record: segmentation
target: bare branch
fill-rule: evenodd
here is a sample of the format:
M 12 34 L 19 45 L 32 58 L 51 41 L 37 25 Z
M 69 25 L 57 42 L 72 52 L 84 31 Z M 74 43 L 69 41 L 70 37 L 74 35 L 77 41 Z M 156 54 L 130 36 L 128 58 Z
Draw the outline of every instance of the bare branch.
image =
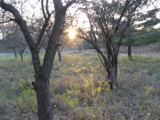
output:
M 70 1 L 64 6 L 64 10 L 65 10 L 69 7 L 78 0 L 72 0 Z
M 62 0 L 53 0 L 55 9 L 55 13 L 56 12 L 60 11 L 63 7 Z
M 48 25 L 49 20 L 51 16 L 51 14 L 45 19 L 45 23 L 44 23 L 39 35 L 36 43 L 37 47 L 38 47 L 40 43 L 44 33 Z
M 29 31 L 27 26 L 26 23 L 26 22 L 21 16 L 16 8 L 10 4 L 4 3 L 2 0 L 0 3 L 0 7 L 6 11 L 8 11 L 13 14 L 15 18 L 15 22 L 19 25 L 25 37 L 28 44 L 31 49 L 35 49 L 36 47 L 35 43 L 34 43 Z
M 39 46 L 44 33 L 48 25 L 48 23 L 52 14 L 54 11 L 51 13 L 49 12 L 48 7 L 48 0 L 46 2 L 46 10 L 48 15 L 47 17 L 44 9 L 43 0 L 41 2 L 42 11 L 45 18 L 45 21 L 42 28 L 40 32 L 36 43 L 37 47 Z M 39 48 L 38 47 L 38 49 L 39 49 Z
M 107 71 L 107 66 L 105 64 L 104 59 L 102 59 L 102 56 L 98 53 L 97 53 L 100 60 L 102 64 L 106 71 Z
M 113 33 L 115 33 L 119 28 L 120 23 L 125 13 L 130 2 L 129 0 L 126 0 L 126 2 L 123 10 L 118 20 L 117 24 Z
M 91 41 L 91 40 L 82 30 L 78 30 L 84 35 L 86 36 L 84 37 L 85 36 L 81 36 L 79 35 L 78 37 L 85 40 L 94 47 L 95 51 L 96 50 L 98 54 L 99 55 L 104 59 L 102 60 L 107 61 L 106 57 L 104 55 L 98 46 L 98 45 Z M 104 68 L 107 69 L 107 65 L 108 67 L 107 63 L 103 62 L 102 62 L 104 66 L 104 63 L 106 67 Z
M 41 0 L 41 6 L 43 15 L 45 19 L 47 19 L 46 14 L 44 8 L 44 0 Z
M 16 20 L 11 18 L 9 19 L 11 20 L 5 21 L 0 22 L 0 24 L 8 23 Z
M 50 13 L 48 8 L 48 4 L 49 0 L 46 0 L 46 11 L 48 15 L 49 18 Z
M 93 34 L 93 36 L 95 44 L 97 44 L 97 38 L 94 30 L 93 29 L 92 21 L 91 20 L 91 16 L 89 14 L 88 8 L 86 3 L 85 2 L 86 8 L 86 13 L 89 20 L 90 27 L 91 31 L 91 38 Z

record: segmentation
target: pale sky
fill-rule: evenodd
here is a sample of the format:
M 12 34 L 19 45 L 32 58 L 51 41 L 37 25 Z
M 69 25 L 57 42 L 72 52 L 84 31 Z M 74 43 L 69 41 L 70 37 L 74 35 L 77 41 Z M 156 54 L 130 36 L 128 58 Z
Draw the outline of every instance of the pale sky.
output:
M 35 18 L 39 17 L 38 18 L 42 16 L 41 6 L 40 4 L 40 0 L 26 0 L 28 1 L 24 4 L 22 8 L 23 8 L 22 13 L 24 13 L 23 16 L 24 19 L 30 22 L 31 22 L 31 18 L 33 14 L 37 17 Z M 72 5 L 74 6 L 70 7 L 68 11 L 71 13 L 73 13 L 71 14 L 75 16 L 78 17 L 74 20 L 73 25 L 76 25 L 78 27 L 83 27 L 87 28 L 89 27 L 88 20 L 85 14 L 80 12 L 80 11 L 76 13 L 78 14 L 74 14 L 76 10 L 75 10 L 76 8 L 74 7 L 78 5 Z M 160 8 L 160 0 L 159 0 L 159 4 L 158 2 L 154 2 L 157 0 L 152 0 L 154 4 L 154 6 L 155 6 L 159 8 Z M 20 3 L 25 0 L 11 0 L 13 2 Z M 21 7 L 21 5 L 20 4 L 16 4 L 16 7 L 19 11 Z M 49 4 L 52 6 L 48 8 L 50 9 L 50 11 L 52 10 L 53 6 L 53 4 Z M 146 9 L 145 6 L 142 10 L 143 11 L 147 10 Z M 149 6 L 149 9 L 152 9 L 153 7 L 153 6 Z M 9 0 L 3 0 L 6 2 L 11 1 Z M 156 14 L 159 16 L 160 16 L 160 13 Z M 0 38 L 2 38 L 2 36 L 0 33 Z M 109 0 L 110 3 L 113 0 Z M 78 20 L 78 24 L 77 22 Z
M 4 38 L 3 37 L 2 33 L 1 35 L 0 33 L 0 39 Z

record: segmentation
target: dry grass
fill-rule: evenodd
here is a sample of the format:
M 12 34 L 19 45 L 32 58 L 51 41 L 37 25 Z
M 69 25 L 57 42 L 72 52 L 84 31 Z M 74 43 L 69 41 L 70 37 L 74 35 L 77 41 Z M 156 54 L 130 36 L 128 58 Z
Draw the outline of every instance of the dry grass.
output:
M 134 58 L 130 60 L 126 57 L 119 57 L 119 72 L 118 77 L 119 85 L 119 89 L 112 91 L 109 90 L 108 84 L 105 80 L 106 73 L 100 63 L 98 57 L 93 53 L 84 52 L 79 54 L 75 53 L 71 56 L 67 55 L 63 56 L 61 63 L 56 58 L 54 65 L 53 71 L 51 75 L 50 84 L 51 88 L 54 119 L 59 120 L 104 120 L 102 119 L 109 120 L 160 120 L 160 70 L 160 58 L 158 57 L 151 58 L 135 56 Z M 35 93 L 31 85 L 31 82 L 34 81 L 32 64 L 30 59 L 26 58 L 24 63 L 20 63 L 19 60 L 14 60 L 10 59 L 6 60 L 1 60 L 0 65 L 0 120 L 37 120 L 36 111 L 37 113 L 36 107 L 37 109 Z

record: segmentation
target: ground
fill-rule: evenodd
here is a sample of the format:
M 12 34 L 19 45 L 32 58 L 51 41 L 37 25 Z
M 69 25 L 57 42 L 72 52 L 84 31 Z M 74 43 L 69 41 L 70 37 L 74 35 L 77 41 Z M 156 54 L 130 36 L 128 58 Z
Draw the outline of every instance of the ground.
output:
M 118 69 L 119 67 L 118 78 L 119 88 L 112 91 L 110 91 L 108 82 L 105 81 L 106 76 L 107 74 L 104 69 L 99 60 L 96 53 L 92 50 L 90 50 L 78 52 L 68 51 L 62 54 L 62 62 L 58 61 L 57 56 L 54 63 L 54 67 L 51 76 L 50 82 L 52 97 L 52 101 L 54 117 L 55 120 L 124 120 L 160 120 L 160 68 L 160 57 L 156 55 L 155 56 L 151 56 L 147 54 L 147 56 L 134 55 L 132 59 L 128 59 L 128 57 L 123 55 L 119 55 L 119 60 Z M 20 59 L 15 60 L 13 56 L 9 55 L 7 57 L 1 56 L 0 59 L 0 120 L 37 120 L 37 106 L 35 92 L 31 83 L 34 79 L 34 74 L 31 60 L 29 55 L 25 55 L 24 62 L 20 62 Z

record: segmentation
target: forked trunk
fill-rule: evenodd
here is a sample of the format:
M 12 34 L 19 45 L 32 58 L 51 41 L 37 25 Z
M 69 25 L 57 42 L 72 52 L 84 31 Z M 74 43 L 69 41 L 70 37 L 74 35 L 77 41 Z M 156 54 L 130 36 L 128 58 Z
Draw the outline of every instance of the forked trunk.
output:
M 117 70 L 117 68 L 112 67 L 110 71 L 110 72 L 109 76 L 110 74 L 109 78 L 111 81 L 112 86 L 115 85 L 117 89 L 118 87 L 117 74 L 116 68 Z
M 111 80 L 111 81 L 110 85 L 112 90 L 113 85 L 117 86 L 115 87 L 118 88 L 117 73 L 117 67 L 118 61 L 117 63 L 117 58 L 115 55 L 114 59 L 112 55 L 112 61 L 109 61 L 108 63 L 108 67 L 107 71 L 108 75 L 108 79 Z
M 76 2 L 76 0 L 71 0 L 64 5 L 62 0 L 53 0 L 55 17 L 54 24 L 48 41 L 47 50 L 44 57 L 43 63 L 41 66 L 38 50 L 44 34 L 47 30 L 48 24 L 50 20 L 51 13 L 49 13 L 48 6 L 49 8 L 48 0 L 46 1 L 46 5 L 45 8 L 43 5 L 43 1 L 41 2 L 42 10 L 44 12 L 45 22 L 41 30 L 36 43 L 35 42 L 29 30 L 26 22 L 19 13 L 19 12 L 15 7 L 10 4 L 5 3 L 4 0 L 0 0 L 0 8 L 5 9 L 3 10 L 8 11 L 14 15 L 15 19 L 15 21 L 19 26 L 23 33 L 30 50 L 31 51 L 33 66 L 35 73 L 35 82 L 33 82 L 33 85 L 36 92 L 38 105 L 38 114 L 39 120 L 53 120 L 52 109 L 51 96 L 49 84 L 49 79 L 53 65 L 54 57 L 55 59 L 55 54 L 59 45 L 60 37 L 60 35 L 62 35 L 64 28 L 65 17 L 66 11 L 72 4 Z M 44 11 L 43 8 L 45 9 Z

